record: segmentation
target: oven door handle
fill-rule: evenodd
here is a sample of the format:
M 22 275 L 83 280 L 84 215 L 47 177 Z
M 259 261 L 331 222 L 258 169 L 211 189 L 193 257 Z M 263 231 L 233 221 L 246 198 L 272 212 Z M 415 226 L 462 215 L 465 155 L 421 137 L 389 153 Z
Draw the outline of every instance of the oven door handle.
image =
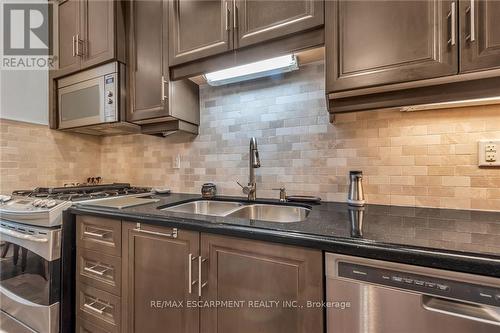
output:
M 29 241 L 43 243 L 48 242 L 48 238 L 41 238 L 31 235 L 22 233 L 14 230 L 8 229 L 4 227 L 0 227 L 0 234 L 4 234 L 15 238 Z
M 500 326 L 500 314 L 494 311 L 489 310 L 488 307 L 477 304 L 472 304 L 457 302 L 450 300 L 424 295 L 422 297 L 422 307 L 427 310 L 461 318 L 479 322 L 497 326 Z

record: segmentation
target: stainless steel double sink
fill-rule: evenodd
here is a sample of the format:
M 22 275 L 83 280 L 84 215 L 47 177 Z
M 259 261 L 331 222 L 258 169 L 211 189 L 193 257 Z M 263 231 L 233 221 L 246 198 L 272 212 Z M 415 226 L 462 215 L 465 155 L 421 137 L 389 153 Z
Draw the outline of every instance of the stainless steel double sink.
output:
M 310 212 L 309 208 L 298 206 L 257 203 L 253 204 L 247 204 L 239 202 L 207 200 L 196 200 L 161 209 L 167 211 L 183 213 L 227 217 L 231 217 L 282 223 L 301 222 L 305 221 Z

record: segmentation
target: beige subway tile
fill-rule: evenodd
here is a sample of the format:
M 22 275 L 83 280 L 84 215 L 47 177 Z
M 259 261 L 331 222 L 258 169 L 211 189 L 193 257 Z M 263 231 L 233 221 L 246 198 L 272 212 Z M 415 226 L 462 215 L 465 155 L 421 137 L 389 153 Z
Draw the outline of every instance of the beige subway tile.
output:
M 477 154 L 477 143 L 470 143 L 466 144 L 459 144 L 455 145 L 455 154 Z
M 477 177 L 471 177 L 471 186 L 473 187 L 494 188 L 500 188 L 500 177 L 490 177 L 481 176 Z
M 428 167 L 426 166 L 403 166 L 402 168 L 402 172 L 404 176 L 410 176 L 427 175 L 428 173 Z
M 454 197 L 455 195 L 455 188 L 453 187 L 441 187 L 432 186 L 428 187 L 428 192 L 429 196 L 438 197 Z
M 428 146 L 426 145 L 416 145 L 414 146 L 403 146 L 402 149 L 402 155 L 422 155 L 424 156 L 428 154 Z
M 441 160 L 442 156 L 434 155 L 429 155 L 423 156 L 425 155 L 418 155 L 420 156 L 415 156 L 415 165 L 418 166 L 437 166 L 441 165 Z
M 415 204 L 415 198 L 414 196 L 396 195 L 391 195 L 390 198 L 390 203 L 391 205 L 410 206 L 414 206 Z
M 416 175 L 415 180 L 416 185 L 426 186 L 424 185 L 431 186 L 438 186 L 442 185 L 442 177 L 440 176 L 417 176 Z
M 415 177 L 411 176 L 391 176 L 390 179 L 390 183 L 394 185 L 415 185 Z
M 464 187 L 469 187 L 471 183 L 471 181 L 470 177 L 464 176 L 443 176 L 442 181 L 443 186 Z
M 428 174 L 432 176 L 434 175 L 445 176 L 452 176 L 455 174 L 455 170 L 454 167 L 448 166 L 429 166 L 428 169 Z
M 428 148 L 428 154 L 431 155 L 441 155 L 441 156 L 445 155 L 454 154 L 455 152 L 455 147 L 456 146 L 447 144 L 441 145 L 443 144 L 438 144 L 436 145 L 429 145 Z

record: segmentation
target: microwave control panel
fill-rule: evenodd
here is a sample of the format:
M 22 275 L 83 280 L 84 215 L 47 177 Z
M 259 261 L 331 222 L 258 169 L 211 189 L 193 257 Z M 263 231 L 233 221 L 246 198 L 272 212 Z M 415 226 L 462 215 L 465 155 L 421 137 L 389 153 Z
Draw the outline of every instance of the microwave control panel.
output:
M 111 74 L 105 75 L 104 80 L 104 111 L 105 122 L 113 122 L 118 121 L 117 106 L 118 102 L 116 90 L 117 73 L 113 73 Z

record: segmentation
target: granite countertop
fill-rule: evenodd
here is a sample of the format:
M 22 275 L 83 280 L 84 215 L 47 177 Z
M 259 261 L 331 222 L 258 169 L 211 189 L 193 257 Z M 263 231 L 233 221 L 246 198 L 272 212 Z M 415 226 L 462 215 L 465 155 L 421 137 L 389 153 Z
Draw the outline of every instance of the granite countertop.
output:
M 121 209 L 106 208 L 77 204 L 70 209 L 70 213 L 96 215 L 132 221 L 249 238 L 315 248 L 338 253 L 477 274 L 500 277 L 500 212 L 473 211 L 374 205 L 368 205 L 362 209 L 350 209 L 348 205 L 343 203 L 325 202 L 311 206 L 312 210 L 306 221 L 294 223 L 278 223 L 236 218 L 210 216 L 168 212 L 157 208 L 195 199 L 200 199 L 200 195 L 186 194 L 171 194 L 167 195 L 152 195 L 160 200 L 155 203 Z M 221 200 L 245 200 L 241 198 L 228 197 L 220 197 Z M 257 200 L 266 203 L 277 203 L 277 200 Z

